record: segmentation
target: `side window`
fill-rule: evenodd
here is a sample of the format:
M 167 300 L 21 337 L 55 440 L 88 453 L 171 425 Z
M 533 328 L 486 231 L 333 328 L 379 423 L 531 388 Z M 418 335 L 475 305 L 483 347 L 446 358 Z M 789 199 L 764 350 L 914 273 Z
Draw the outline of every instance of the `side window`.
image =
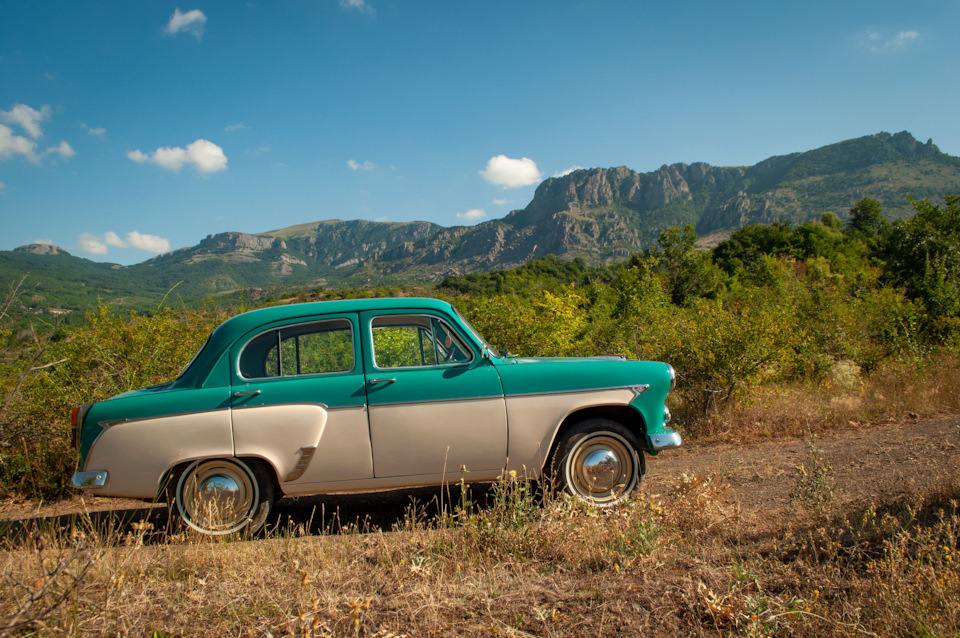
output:
M 380 368 L 415 367 L 452 363 L 469 362 L 473 356 L 469 348 L 458 334 L 445 323 L 433 317 L 418 315 L 378 316 L 371 322 L 375 365 Z
M 345 319 L 334 319 L 272 330 L 257 336 L 244 347 L 239 363 L 240 373 L 244 378 L 265 378 L 349 371 L 354 368 L 353 332 L 351 323 Z

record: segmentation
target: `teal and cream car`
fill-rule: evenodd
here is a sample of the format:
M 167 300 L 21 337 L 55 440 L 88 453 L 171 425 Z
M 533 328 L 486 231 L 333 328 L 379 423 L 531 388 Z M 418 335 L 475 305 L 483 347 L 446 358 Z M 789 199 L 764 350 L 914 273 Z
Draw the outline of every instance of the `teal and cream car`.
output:
M 497 352 L 448 304 L 434 299 L 395 298 L 319 302 L 267 308 L 240 314 L 219 326 L 179 377 L 170 382 L 122 394 L 74 409 L 81 468 L 73 477 L 73 485 L 100 495 L 166 500 L 172 512 L 193 529 L 214 535 L 261 528 L 275 499 L 284 496 L 355 492 L 457 482 L 465 466 L 470 481 L 492 481 L 511 469 L 534 479 L 546 473 L 558 486 L 576 497 L 602 505 L 617 503 L 637 490 L 645 470 L 644 455 L 681 445 L 680 435 L 666 427 L 670 417 L 664 402 L 675 381 L 673 368 L 665 363 L 629 361 L 617 356 L 571 359 L 521 358 Z

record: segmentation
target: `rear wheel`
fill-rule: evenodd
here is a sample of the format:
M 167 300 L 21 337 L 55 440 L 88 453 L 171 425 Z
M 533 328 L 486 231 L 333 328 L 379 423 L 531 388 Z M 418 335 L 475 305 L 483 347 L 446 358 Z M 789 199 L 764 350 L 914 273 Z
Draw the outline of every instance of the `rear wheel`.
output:
M 227 535 L 241 532 L 255 533 L 263 527 L 273 502 L 273 483 L 256 462 L 246 462 L 239 459 L 207 459 L 186 464 L 173 473 L 167 485 L 167 500 L 170 511 L 182 520 L 190 528 L 205 535 Z
M 639 444 L 634 434 L 619 423 L 606 419 L 589 419 L 576 425 L 562 435 L 551 461 L 550 469 L 552 478 L 556 487 L 582 500 L 600 506 L 609 506 L 620 502 L 638 490 L 645 472 L 645 461 Z

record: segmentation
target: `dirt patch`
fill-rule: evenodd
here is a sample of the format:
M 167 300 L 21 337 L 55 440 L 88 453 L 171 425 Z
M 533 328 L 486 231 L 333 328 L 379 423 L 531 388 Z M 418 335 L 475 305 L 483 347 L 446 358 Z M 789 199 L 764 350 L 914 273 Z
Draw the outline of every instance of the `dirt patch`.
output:
M 960 476 L 960 415 L 927 421 L 911 420 L 868 425 L 824 433 L 804 439 L 773 440 L 739 445 L 728 443 L 704 445 L 691 444 L 672 452 L 665 452 L 647 462 L 646 489 L 650 492 L 669 491 L 678 485 L 684 474 L 716 475 L 729 485 L 745 516 L 758 525 L 780 526 L 786 517 L 804 516 L 796 491 L 801 480 L 799 468 L 802 464 L 809 477 L 815 466 L 823 471 L 825 485 L 821 488 L 834 506 L 849 510 L 875 502 L 888 502 L 920 497 L 940 488 L 945 482 Z

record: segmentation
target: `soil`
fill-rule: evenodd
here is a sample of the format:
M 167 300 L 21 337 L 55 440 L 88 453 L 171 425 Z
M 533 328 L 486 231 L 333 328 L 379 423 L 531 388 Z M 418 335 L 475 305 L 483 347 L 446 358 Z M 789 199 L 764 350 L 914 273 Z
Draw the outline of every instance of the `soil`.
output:
M 728 487 L 730 499 L 737 504 L 743 521 L 756 526 L 756 532 L 782 524 L 786 518 L 804 515 L 791 493 L 797 489 L 800 464 L 812 473 L 817 468 L 827 468 L 830 497 L 834 506 L 847 511 L 870 504 L 918 499 L 960 479 L 960 415 L 928 420 L 909 419 L 823 432 L 812 438 L 767 440 L 745 443 L 685 443 L 684 447 L 648 459 L 644 490 L 649 496 L 667 495 L 691 475 L 715 477 Z M 430 516 L 441 500 L 456 501 L 459 495 L 436 487 L 371 494 L 284 499 L 277 503 L 272 524 L 303 523 L 316 530 L 339 531 L 345 524 L 349 529 L 375 527 L 387 530 L 402 522 L 409 513 L 411 497 L 426 508 L 422 515 Z M 51 503 L 0 502 L 0 531 L 43 525 L 69 524 L 85 513 L 95 520 L 111 519 L 130 522 L 147 518 L 163 522 L 167 515 L 165 505 L 86 495 Z M 484 492 L 480 487 L 473 496 Z

